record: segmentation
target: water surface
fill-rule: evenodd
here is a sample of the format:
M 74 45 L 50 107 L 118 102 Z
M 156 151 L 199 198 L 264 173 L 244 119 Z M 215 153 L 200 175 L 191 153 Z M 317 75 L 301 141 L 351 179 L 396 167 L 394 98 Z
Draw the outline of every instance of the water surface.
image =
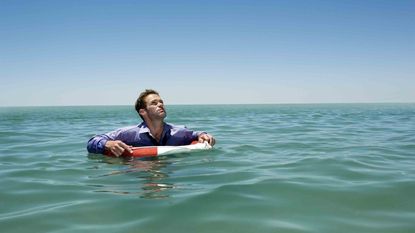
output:
M 169 123 L 183 124 L 192 129 L 204 130 L 216 136 L 217 142 L 214 150 L 187 154 L 180 154 L 150 159 L 121 159 L 88 154 L 85 149 L 87 140 L 96 133 L 102 133 L 124 126 L 138 124 L 139 120 L 133 108 L 128 106 L 76 107 L 32 107 L 0 108 L 0 228 L 2 232 L 227 232 L 245 233 L 252 232 L 377 232 L 415 232 L 415 104 L 328 104 L 324 105 L 229 105 L 167 106 Z

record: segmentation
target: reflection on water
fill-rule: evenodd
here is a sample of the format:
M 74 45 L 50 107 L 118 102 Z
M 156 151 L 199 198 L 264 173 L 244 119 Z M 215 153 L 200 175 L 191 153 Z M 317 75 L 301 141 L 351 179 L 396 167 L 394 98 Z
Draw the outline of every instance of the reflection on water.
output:
M 168 191 L 176 187 L 174 184 L 165 182 L 169 175 L 166 169 L 171 163 L 164 159 L 156 158 L 137 159 L 135 158 L 120 158 L 108 157 L 100 155 L 90 155 L 89 158 L 96 160 L 101 163 L 116 165 L 122 165 L 118 166 L 108 167 L 113 169 L 104 174 L 93 178 L 112 177 L 119 177 L 115 180 L 120 180 L 116 185 L 112 184 L 99 185 L 100 190 L 95 190 L 95 192 L 108 192 L 116 194 L 131 195 L 138 195 L 142 198 L 149 199 L 163 199 L 169 197 Z

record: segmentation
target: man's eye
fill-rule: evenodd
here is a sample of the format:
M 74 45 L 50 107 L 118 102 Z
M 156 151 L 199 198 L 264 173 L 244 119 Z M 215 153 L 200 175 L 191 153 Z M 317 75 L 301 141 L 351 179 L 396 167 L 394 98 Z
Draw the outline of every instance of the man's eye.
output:
M 158 105 L 159 103 L 163 104 L 163 101 L 155 101 L 150 103 L 152 104 L 150 105 Z

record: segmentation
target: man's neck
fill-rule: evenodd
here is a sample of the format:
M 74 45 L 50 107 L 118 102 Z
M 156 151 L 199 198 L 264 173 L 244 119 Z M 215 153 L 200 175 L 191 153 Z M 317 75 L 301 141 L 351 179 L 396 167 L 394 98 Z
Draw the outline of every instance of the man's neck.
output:
M 164 128 L 164 122 L 162 121 L 153 121 L 151 122 L 146 122 L 147 125 L 150 131 L 150 133 L 158 143 L 161 139 Z

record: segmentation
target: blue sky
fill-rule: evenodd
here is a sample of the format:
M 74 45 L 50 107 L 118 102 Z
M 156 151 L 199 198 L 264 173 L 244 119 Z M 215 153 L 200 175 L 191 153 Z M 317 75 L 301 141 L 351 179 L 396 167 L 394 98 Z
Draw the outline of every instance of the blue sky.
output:
M 328 1 L 297 0 L 207 1 L 106 1 L 21 1 L 1 0 L 0 5 L 0 106 L 77 105 L 126 105 L 133 104 L 138 93 L 147 87 L 158 90 L 167 104 L 230 104 L 253 103 L 324 103 L 365 102 L 415 102 L 415 1 L 349 0 Z

